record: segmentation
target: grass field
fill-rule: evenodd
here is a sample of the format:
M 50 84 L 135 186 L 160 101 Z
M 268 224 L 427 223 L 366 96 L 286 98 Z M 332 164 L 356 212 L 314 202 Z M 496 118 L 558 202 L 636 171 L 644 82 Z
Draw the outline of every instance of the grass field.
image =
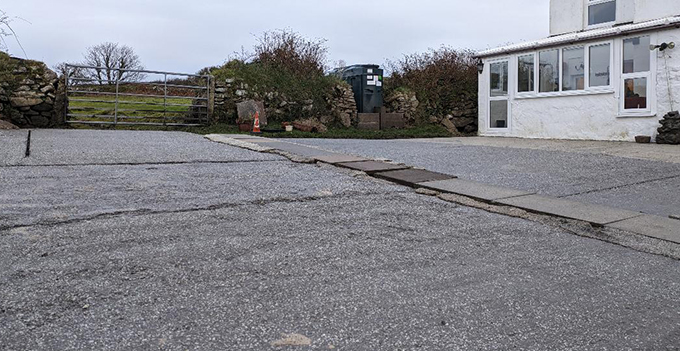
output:
M 166 99 L 155 97 L 121 96 L 118 103 L 118 122 L 128 122 L 167 123 L 195 123 L 194 118 L 191 117 L 190 106 L 193 102 L 192 98 L 170 98 Z M 91 122 L 113 121 L 116 108 L 116 100 L 114 96 L 105 96 L 89 94 L 79 94 L 75 96 L 69 94 L 69 113 L 79 115 L 68 118 L 72 121 L 77 120 Z M 78 100 L 97 100 L 95 101 L 80 101 Z

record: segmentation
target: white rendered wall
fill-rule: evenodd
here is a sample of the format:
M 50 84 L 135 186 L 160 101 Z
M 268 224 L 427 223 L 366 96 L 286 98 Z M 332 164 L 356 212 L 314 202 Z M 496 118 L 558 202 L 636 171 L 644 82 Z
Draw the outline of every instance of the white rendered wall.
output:
M 551 36 L 579 31 L 583 29 L 584 4 L 584 0 L 550 0 L 550 34 Z
M 629 23 L 638 23 L 656 19 L 680 15 L 680 0 L 617 0 L 617 10 L 616 21 L 617 24 Z M 550 0 L 550 34 L 551 36 L 587 30 L 588 26 L 587 18 L 588 12 L 587 6 L 588 0 Z
M 646 21 L 656 19 L 680 15 L 680 0 L 635 0 L 635 9 L 634 22 L 637 23 Z
M 517 60 L 511 59 L 510 86 L 510 112 L 509 128 L 505 131 L 488 128 L 488 101 L 489 89 L 488 74 L 489 66 L 488 61 L 495 58 L 488 58 L 484 73 L 480 75 L 479 86 L 479 134 L 485 136 L 500 136 L 530 138 L 603 140 L 633 141 L 636 135 L 649 135 L 655 138 L 660 119 L 671 109 L 666 76 L 666 64 L 661 53 L 657 53 L 655 97 L 649 99 L 650 103 L 656 102 L 656 106 L 652 106 L 657 115 L 650 117 L 619 117 L 620 95 L 621 91 L 620 64 L 615 64 L 612 70 L 614 92 L 601 94 L 515 99 L 513 93 L 516 89 L 514 66 Z M 667 52 L 672 84 L 672 89 L 675 110 L 680 109 L 680 28 L 658 32 L 652 43 L 675 41 L 679 46 L 675 49 Z M 619 50 L 620 46 L 615 44 L 615 50 Z M 615 54 L 616 61 L 620 59 L 619 55 Z

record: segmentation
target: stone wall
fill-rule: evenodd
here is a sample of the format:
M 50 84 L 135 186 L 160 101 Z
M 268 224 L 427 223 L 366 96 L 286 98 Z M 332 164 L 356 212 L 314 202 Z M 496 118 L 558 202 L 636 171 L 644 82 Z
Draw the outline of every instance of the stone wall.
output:
M 59 109 L 54 109 L 57 98 L 58 79 L 57 74 L 48 68 L 45 64 L 41 62 L 10 57 L 0 52 L 0 118 L 18 126 L 27 128 L 32 127 L 42 128 L 55 126 L 63 123 L 63 117 Z
M 423 121 L 438 124 L 442 124 L 453 131 L 469 134 L 476 133 L 478 126 L 478 115 L 477 96 L 473 93 L 464 93 L 459 95 L 453 108 L 444 116 L 423 116 L 428 118 Z M 418 114 L 426 114 L 427 107 L 422 105 L 417 98 L 416 93 L 409 90 L 401 89 L 397 89 L 385 97 L 385 106 L 388 112 L 395 113 L 403 113 L 407 125 L 412 126 L 419 123 Z
M 336 85 L 331 93 L 327 98 L 327 102 L 330 107 L 331 116 L 325 117 L 327 120 L 320 121 L 325 124 L 338 123 L 346 127 L 356 126 L 358 123 L 358 109 L 351 86 L 345 83 Z
M 327 125 L 337 123 L 347 127 L 357 124 L 357 110 L 351 87 L 345 83 L 339 84 L 326 94 L 326 98 L 322 103 L 328 106 L 316 106 L 313 100 L 296 101 L 276 91 L 261 93 L 259 88 L 232 78 L 215 82 L 214 97 L 214 120 L 223 123 L 236 123 L 237 115 L 237 104 L 250 100 L 259 101 L 264 104 L 267 118 L 271 121 L 289 121 L 312 118 L 318 120 Z M 319 110 L 328 112 L 320 115 Z
M 415 125 L 417 122 L 417 111 L 420 104 L 416 96 L 416 93 L 408 90 L 396 90 L 384 98 L 385 106 L 390 113 L 400 113 L 404 114 L 405 121 L 407 125 Z
M 458 101 L 455 105 L 450 114 L 445 117 L 454 124 L 459 132 L 470 134 L 471 133 L 476 133 L 478 129 L 478 100 L 476 94 L 462 94 L 458 97 Z

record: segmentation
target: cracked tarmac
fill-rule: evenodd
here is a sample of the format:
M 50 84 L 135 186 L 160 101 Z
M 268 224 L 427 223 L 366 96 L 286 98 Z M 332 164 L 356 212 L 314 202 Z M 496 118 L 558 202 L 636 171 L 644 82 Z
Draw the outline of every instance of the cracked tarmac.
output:
M 580 350 L 601 349 L 677 349 L 680 344 L 680 261 L 570 234 L 558 226 L 510 217 L 417 194 L 413 190 L 333 167 L 292 163 L 279 156 L 248 151 L 208 141 L 199 136 L 182 133 L 105 131 L 37 131 L 33 133 L 30 159 L 12 155 L 23 141 L 13 133 L 0 132 L 0 253 L 0 350 L 113 349 L 212 350 L 216 349 L 255 350 L 275 349 L 283 334 L 309 338 L 310 344 L 299 349 L 393 350 L 398 349 L 467 350 L 476 349 Z
M 541 140 L 495 140 L 507 138 L 472 138 L 470 142 L 463 138 L 426 140 L 355 140 L 295 139 L 296 143 L 324 148 L 328 150 L 368 157 L 381 157 L 438 172 L 454 174 L 461 178 L 488 184 L 533 192 L 578 201 L 636 211 L 667 217 L 677 214 L 677 210 L 680 206 L 680 199 L 677 195 L 680 188 L 680 157 L 673 158 L 679 162 L 665 162 L 657 160 L 653 151 L 646 150 L 653 146 L 628 145 L 620 143 Z M 631 147 L 643 148 L 649 156 L 645 156 L 641 151 L 629 152 L 638 158 L 617 156 L 610 153 L 598 153 L 599 148 L 618 148 L 624 151 Z M 669 151 L 665 145 L 658 145 L 658 153 Z M 588 153 L 581 149 L 588 145 Z M 536 147 L 544 143 L 544 148 Z M 675 155 L 680 154 L 673 149 Z

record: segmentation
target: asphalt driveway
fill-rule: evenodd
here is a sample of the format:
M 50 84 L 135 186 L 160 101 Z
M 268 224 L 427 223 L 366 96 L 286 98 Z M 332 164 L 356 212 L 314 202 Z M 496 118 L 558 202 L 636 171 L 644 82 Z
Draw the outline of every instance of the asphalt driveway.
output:
M 296 143 L 317 146 L 325 149 L 368 157 L 386 158 L 435 171 L 453 174 L 465 179 L 584 202 L 609 206 L 663 216 L 680 215 L 680 148 L 672 146 L 640 145 L 621 143 L 578 141 L 549 141 L 494 138 L 452 138 L 447 139 L 413 140 L 356 140 L 294 139 Z M 659 159 L 673 160 L 678 162 L 666 162 Z
M 286 349 L 282 334 L 302 334 L 310 343 L 298 349 L 383 350 L 506 350 L 677 349 L 680 344 L 680 261 L 574 235 L 557 227 L 453 204 L 356 173 L 326 166 L 294 163 L 278 156 L 253 152 L 207 141 L 200 136 L 183 133 L 104 131 L 37 131 L 33 132 L 31 157 L 23 158 L 25 130 L 0 133 L 0 350 L 96 349 L 101 350 L 245 350 Z

